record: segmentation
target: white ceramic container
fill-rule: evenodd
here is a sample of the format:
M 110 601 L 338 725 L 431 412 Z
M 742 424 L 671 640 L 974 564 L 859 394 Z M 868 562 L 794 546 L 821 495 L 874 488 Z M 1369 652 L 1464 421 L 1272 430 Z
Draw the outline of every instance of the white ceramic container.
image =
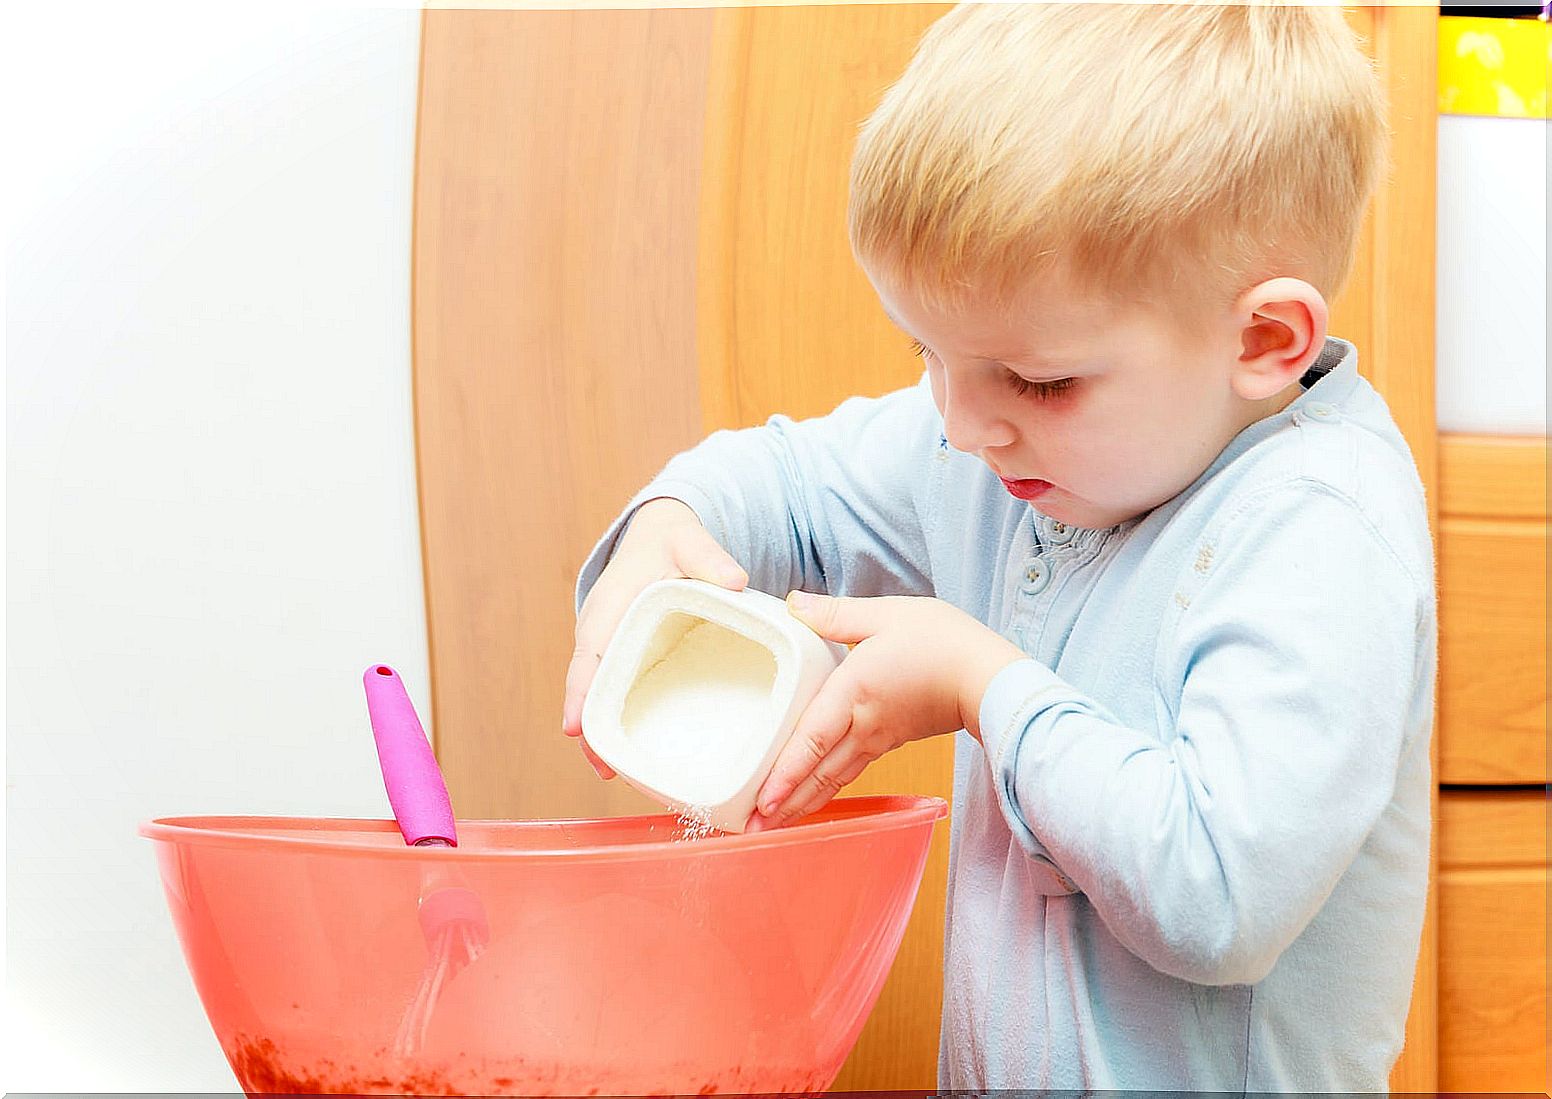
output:
M 600 663 L 584 705 L 582 729 L 590 748 L 623 778 L 661 804 L 728 832 L 743 832 L 759 791 L 807 704 L 847 652 L 845 646 L 827 642 L 789 613 L 783 600 L 754 590 L 734 592 L 701 581 L 678 579 L 649 584 L 628 608 Z

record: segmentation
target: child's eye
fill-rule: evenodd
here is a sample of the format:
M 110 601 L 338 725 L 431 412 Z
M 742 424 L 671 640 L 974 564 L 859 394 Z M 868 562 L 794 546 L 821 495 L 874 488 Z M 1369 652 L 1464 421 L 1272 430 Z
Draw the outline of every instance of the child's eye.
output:
M 910 342 L 911 353 L 918 358 L 926 358 L 930 353 L 926 347 L 917 339 L 911 337 Z
M 1066 378 L 1045 382 L 1031 381 L 1009 371 L 1008 380 L 1015 393 L 1020 396 L 1028 395 L 1040 399 L 1047 399 L 1058 395 L 1076 384 L 1077 378 Z

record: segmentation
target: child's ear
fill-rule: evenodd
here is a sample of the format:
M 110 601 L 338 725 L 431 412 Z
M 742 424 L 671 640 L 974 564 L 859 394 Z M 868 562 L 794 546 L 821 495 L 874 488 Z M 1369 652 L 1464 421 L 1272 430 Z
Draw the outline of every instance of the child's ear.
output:
M 1243 293 L 1234 305 L 1240 319 L 1240 355 L 1233 368 L 1231 383 L 1237 396 L 1254 402 L 1272 397 L 1300 378 L 1319 355 L 1325 342 L 1329 311 L 1323 296 L 1309 283 L 1290 277 L 1279 277 L 1260 283 Z

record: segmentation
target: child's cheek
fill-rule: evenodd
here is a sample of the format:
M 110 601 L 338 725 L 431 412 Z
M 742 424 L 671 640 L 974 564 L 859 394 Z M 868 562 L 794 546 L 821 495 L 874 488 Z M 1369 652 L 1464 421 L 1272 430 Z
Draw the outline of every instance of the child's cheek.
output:
M 935 406 L 941 416 L 944 412 L 943 382 L 942 369 L 929 359 L 924 359 L 929 380 L 930 388 Z

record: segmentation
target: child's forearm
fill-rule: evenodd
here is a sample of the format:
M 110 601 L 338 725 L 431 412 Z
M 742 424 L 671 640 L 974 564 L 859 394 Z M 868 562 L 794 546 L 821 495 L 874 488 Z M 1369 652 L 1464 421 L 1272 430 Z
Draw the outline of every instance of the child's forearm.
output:
M 936 437 L 930 396 L 909 389 L 878 399 L 849 401 L 827 416 L 801 422 L 778 416 L 759 428 L 718 432 L 674 459 L 635 498 L 600 540 L 581 571 L 577 592 L 578 607 L 601 571 L 635 508 L 655 497 L 672 497 L 689 505 L 712 536 L 749 572 L 751 586 L 780 596 L 793 589 L 846 594 L 926 594 L 930 590 L 917 496 L 922 490 L 921 467 L 932 459 Z

